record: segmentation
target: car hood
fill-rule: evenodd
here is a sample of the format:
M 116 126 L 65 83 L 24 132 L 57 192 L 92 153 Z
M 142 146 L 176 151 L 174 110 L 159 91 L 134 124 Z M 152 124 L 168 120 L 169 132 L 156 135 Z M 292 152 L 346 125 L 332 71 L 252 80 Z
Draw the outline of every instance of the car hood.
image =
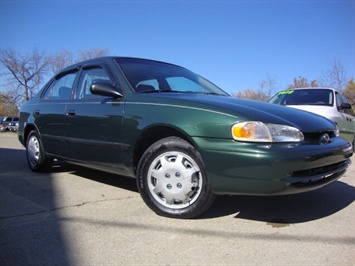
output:
M 234 97 L 217 95 L 205 94 L 183 93 L 161 93 L 159 94 L 145 94 L 144 101 L 154 101 L 167 104 L 198 108 L 215 111 L 230 116 L 234 116 L 236 121 L 261 121 L 265 123 L 286 124 L 298 128 L 304 132 L 318 132 L 326 130 L 332 130 L 335 128 L 335 124 L 326 118 L 309 112 L 274 104 L 250 100 L 240 99 Z
M 310 112 L 317 114 L 321 114 L 331 107 L 326 106 L 312 105 L 287 105 L 287 107 L 290 107 Z

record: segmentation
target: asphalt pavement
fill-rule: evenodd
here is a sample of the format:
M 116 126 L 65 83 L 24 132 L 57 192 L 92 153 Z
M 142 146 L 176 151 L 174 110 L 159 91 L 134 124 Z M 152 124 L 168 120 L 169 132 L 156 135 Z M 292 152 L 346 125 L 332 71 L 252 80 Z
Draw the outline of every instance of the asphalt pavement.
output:
M 27 166 L 25 150 L 18 141 L 15 133 L 0 133 L 0 265 L 59 265 L 63 266 L 70 265 L 355 265 L 355 188 L 355 161 L 341 179 L 319 190 L 302 194 L 272 197 L 236 196 L 220 196 L 206 213 L 198 219 L 188 220 L 171 219 L 158 216 L 146 206 L 138 193 L 134 179 L 85 169 L 78 167 L 58 163 L 50 173 L 33 173 Z

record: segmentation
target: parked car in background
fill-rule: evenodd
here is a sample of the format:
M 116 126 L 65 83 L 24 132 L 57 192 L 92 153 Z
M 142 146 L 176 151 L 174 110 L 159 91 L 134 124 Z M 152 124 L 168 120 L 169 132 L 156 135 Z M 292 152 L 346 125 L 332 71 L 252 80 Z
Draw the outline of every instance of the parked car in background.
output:
M 14 132 L 17 132 L 19 125 L 19 121 L 18 120 L 13 122 L 10 124 L 10 130 Z
M 6 117 L 1 117 L 0 131 L 2 132 L 13 131 L 17 131 L 19 120 L 19 118 L 14 116 L 4 116 Z
M 345 173 L 353 153 L 351 143 L 339 137 L 336 126 L 332 121 L 311 113 L 271 104 L 234 98 L 202 77 L 180 66 L 150 60 L 122 57 L 104 57 L 78 63 L 63 70 L 51 79 L 37 95 L 21 107 L 18 134 L 19 140 L 26 148 L 28 165 L 34 171 L 43 171 L 49 168 L 54 158 L 80 165 L 136 178 L 138 189 L 145 203 L 159 215 L 178 218 L 191 218 L 200 215 L 211 205 L 216 194 L 280 195 L 310 191 L 326 185 L 336 180 Z
M 351 104 L 346 99 L 342 94 L 331 88 L 322 88 L 319 87 L 315 88 L 300 88 L 282 91 L 274 96 L 267 102 L 282 105 L 307 111 L 323 116 L 333 121 L 337 124 L 340 131 L 340 136 L 352 142 L 353 147 L 355 150 L 355 114 Z

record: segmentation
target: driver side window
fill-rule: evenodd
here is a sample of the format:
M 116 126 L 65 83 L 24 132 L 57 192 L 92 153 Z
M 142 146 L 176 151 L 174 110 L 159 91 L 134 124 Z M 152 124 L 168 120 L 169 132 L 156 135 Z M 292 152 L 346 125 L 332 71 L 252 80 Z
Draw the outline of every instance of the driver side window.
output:
M 349 103 L 345 97 L 337 92 L 336 93 L 337 105 L 339 112 L 342 112 L 352 116 L 355 116 L 354 110 L 352 108 L 348 109 L 339 110 L 339 106 L 340 107 L 342 103 L 346 103 L 349 104 Z
M 101 80 L 105 80 L 110 81 L 110 79 L 107 73 L 104 69 L 98 67 L 94 67 L 96 68 L 85 69 L 82 71 L 78 85 L 77 89 L 76 98 L 79 99 L 99 98 L 104 96 L 95 95 L 90 92 L 90 87 L 93 81 L 98 79 Z

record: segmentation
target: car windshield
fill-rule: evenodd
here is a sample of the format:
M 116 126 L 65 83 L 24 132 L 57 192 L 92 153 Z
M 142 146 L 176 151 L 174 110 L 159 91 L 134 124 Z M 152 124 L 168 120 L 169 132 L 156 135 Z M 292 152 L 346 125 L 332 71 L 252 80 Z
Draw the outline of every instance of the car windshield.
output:
M 316 105 L 333 106 L 334 99 L 333 98 L 333 94 L 332 90 L 326 89 L 299 89 L 295 90 L 288 90 L 282 91 L 277 94 L 268 101 L 271 103 L 282 105 Z
M 134 90 L 138 93 L 174 92 L 185 93 L 200 93 L 205 94 L 228 95 L 228 94 L 214 84 L 194 73 L 184 68 L 177 66 L 165 63 L 140 59 L 135 59 L 117 58 L 116 60 Z

